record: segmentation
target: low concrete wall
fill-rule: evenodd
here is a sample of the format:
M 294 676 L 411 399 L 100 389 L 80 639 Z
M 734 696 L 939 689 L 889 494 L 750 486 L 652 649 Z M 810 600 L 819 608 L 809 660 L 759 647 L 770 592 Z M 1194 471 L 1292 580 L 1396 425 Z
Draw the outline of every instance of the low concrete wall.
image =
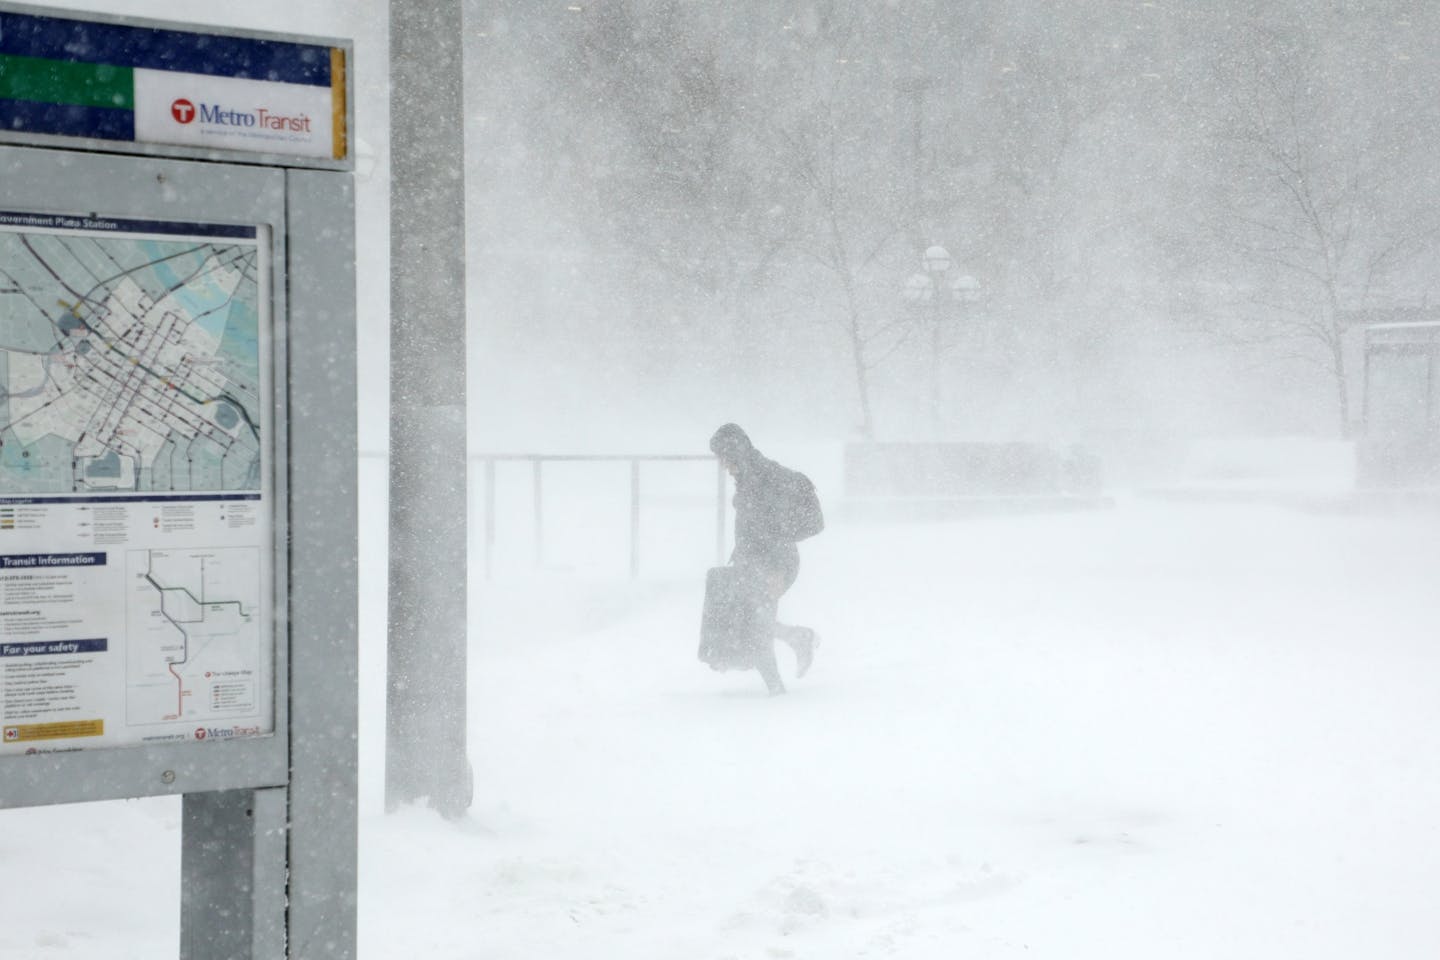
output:
M 1102 480 L 1099 459 L 1077 448 L 1063 453 L 1048 445 L 1035 443 L 932 442 L 928 443 L 849 443 L 844 455 L 845 515 L 850 517 L 937 520 L 977 514 L 1082 509 L 1109 504 L 1101 495 Z
M 944 497 L 1052 495 L 1062 492 L 1061 458 L 1048 446 L 1028 443 L 936 443 L 854 443 L 845 448 L 845 493 L 851 497 Z

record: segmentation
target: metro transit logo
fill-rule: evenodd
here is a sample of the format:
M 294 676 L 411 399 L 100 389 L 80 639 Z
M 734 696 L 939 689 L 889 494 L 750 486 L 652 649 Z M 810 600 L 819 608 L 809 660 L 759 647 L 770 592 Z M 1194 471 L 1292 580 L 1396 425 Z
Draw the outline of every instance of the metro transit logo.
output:
M 193 735 L 195 740 L 220 740 L 255 737 L 265 735 L 259 725 L 233 725 L 226 727 L 200 727 L 195 730 Z
M 288 154 L 333 159 L 348 153 L 344 136 L 346 97 L 334 88 L 304 84 L 174 72 L 166 70 L 135 69 L 133 80 L 135 138 L 141 142 Z M 0 120 L 5 101 L 0 96 Z M 0 94 L 5 83 L 0 78 Z
M 187 126 L 196 122 L 203 128 L 249 128 L 274 133 L 309 134 L 313 133 L 311 116 L 304 112 L 290 114 L 280 113 L 267 107 L 260 107 L 250 110 L 228 107 L 219 103 L 201 102 L 197 104 L 185 96 L 173 100 L 170 106 L 170 116 L 178 125 Z

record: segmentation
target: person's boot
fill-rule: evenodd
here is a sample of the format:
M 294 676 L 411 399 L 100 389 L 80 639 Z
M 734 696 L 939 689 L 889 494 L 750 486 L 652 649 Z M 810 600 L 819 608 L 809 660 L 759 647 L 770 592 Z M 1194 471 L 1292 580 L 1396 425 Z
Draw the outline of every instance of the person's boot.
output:
M 796 654 L 796 679 L 804 677 L 813 663 L 814 653 L 820 639 L 813 629 L 807 628 L 799 628 L 804 631 L 802 635 L 793 638 L 790 642 Z
M 771 649 L 759 655 L 756 660 L 755 667 L 761 675 L 771 696 L 775 696 L 787 693 L 780 676 L 773 649 Z

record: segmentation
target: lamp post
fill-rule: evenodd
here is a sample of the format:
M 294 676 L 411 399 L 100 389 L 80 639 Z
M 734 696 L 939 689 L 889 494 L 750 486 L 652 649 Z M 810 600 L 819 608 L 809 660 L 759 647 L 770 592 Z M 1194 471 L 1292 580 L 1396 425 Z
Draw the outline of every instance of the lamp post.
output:
M 938 440 L 941 430 L 941 360 L 943 352 L 943 327 L 945 317 L 952 304 L 969 305 L 979 298 L 980 284 L 974 277 L 967 274 L 959 274 L 952 277 L 953 259 L 944 246 L 932 245 L 925 250 L 922 260 L 923 272 L 912 275 L 906 282 L 903 294 L 905 301 L 914 308 L 921 309 L 928 305 L 931 339 L 930 413 L 933 434 Z

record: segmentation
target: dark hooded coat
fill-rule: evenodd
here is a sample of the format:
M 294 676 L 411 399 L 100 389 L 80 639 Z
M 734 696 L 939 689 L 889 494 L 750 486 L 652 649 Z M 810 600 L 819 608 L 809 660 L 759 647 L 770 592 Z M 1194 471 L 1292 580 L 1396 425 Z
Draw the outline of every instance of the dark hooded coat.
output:
M 799 553 L 795 542 L 797 530 L 813 530 L 816 523 L 823 526 L 813 494 L 813 486 L 805 476 L 762 455 L 738 426 L 727 424 L 719 429 L 711 441 L 711 450 L 734 467 L 736 491 L 733 501 L 735 512 L 735 545 L 731 560 L 734 565 L 760 569 L 783 577 L 783 589 L 788 589 L 798 575 Z M 799 516 L 813 512 L 815 516 Z

